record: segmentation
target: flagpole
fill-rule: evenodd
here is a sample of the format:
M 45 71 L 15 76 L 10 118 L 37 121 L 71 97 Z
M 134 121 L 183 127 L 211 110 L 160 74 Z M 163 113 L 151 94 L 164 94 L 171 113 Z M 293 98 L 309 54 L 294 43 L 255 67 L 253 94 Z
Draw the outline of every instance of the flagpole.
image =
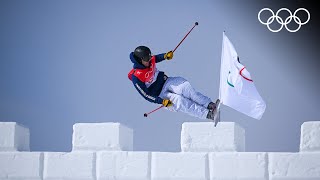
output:
M 220 79 L 219 84 L 220 82 L 219 87 L 219 98 L 221 102 L 219 103 L 223 103 L 221 96 L 221 88 L 222 82 L 221 81 L 222 77 L 221 79 L 222 74 L 221 73 L 222 73 L 222 69 L 221 68 L 222 68 L 223 58 L 221 55 L 220 69 Z M 224 50 L 224 43 L 225 33 L 225 29 L 223 32 L 222 47 L 222 53 Z

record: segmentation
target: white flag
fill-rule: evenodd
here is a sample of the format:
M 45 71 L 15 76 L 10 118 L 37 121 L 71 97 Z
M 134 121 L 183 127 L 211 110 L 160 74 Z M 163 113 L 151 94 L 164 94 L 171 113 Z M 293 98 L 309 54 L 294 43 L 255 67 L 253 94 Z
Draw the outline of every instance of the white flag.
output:
M 232 108 L 249 116 L 256 119 L 261 119 L 266 107 L 266 105 L 264 101 L 259 94 L 251 78 L 250 74 L 247 70 L 245 66 L 241 64 L 238 60 L 238 56 L 232 44 L 229 40 L 227 36 L 223 33 L 222 53 L 221 62 L 220 81 L 219 98 L 221 103 Z

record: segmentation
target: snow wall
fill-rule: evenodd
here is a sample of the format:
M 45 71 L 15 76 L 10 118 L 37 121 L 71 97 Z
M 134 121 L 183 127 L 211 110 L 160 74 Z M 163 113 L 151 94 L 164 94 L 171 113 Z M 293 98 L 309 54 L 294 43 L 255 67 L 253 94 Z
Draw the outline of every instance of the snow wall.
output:
M 30 152 L 29 143 L 30 134 L 29 129 L 14 122 L 0 122 L 0 180 L 122 180 L 320 180 L 320 121 L 304 122 L 301 127 L 301 133 L 300 152 L 245 152 L 245 130 L 235 123 L 229 122 L 220 122 L 216 128 L 211 122 L 190 122 L 182 124 L 181 139 L 181 152 L 151 152 L 133 151 L 133 130 L 118 123 L 81 123 L 73 125 L 72 152 Z

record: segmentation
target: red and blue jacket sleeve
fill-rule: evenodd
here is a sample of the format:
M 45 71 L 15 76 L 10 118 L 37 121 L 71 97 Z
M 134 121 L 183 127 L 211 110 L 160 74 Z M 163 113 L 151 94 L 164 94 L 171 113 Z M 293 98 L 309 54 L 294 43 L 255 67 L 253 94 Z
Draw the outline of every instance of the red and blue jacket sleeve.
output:
M 143 97 L 150 102 L 156 103 L 158 104 L 162 104 L 163 99 L 157 96 L 155 96 L 151 95 L 151 94 L 147 88 L 144 82 L 140 81 L 136 76 L 132 75 L 132 81 L 134 85 L 134 86 L 141 96 Z
M 165 53 L 163 53 L 161 54 L 155 55 L 156 59 L 156 63 L 160 62 L 166 59 L 164 57 Z

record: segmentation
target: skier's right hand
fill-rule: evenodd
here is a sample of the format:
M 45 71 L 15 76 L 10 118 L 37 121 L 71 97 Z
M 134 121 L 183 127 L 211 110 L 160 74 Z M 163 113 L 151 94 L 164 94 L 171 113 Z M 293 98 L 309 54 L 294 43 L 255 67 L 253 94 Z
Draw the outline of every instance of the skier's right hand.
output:
M 173 51 L 168 51 L 170 52 L 167 52 L 164 56 L 165 59 L 170 60 L 173 58 Z
M 167 99 L 164 99 L 162 102 L 163 106 L 168 107 L 172 106 L 173 105 L 171 101 Z

